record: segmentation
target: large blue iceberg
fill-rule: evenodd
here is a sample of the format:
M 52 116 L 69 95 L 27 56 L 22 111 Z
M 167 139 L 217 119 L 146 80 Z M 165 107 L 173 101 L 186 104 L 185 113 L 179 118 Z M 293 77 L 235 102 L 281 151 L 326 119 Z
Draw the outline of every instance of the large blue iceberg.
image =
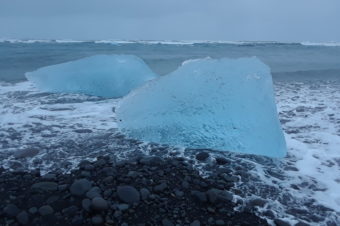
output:
M 273 91 L 270 68 L 256 58 L 227 59 L 203 59 L 187 61 L 175 71 L 169 74 L 150 81 L 123 98 L 116 110 L 120 129 L 131 137 L 146 141 L 196 148 L 206 148 L 220 150 L 224 150 L 275 157 L 284 157 L 286 153 L 286 145 L 283 133 L 278 118 Z
M 51 92 L 80 93 L 91 95 L 106 97 L 113 97 L 115 98 L 124 96 L 132 90 L 148 81 L 157 77 L 141 59 L 135 56 L 129 55 L 97 55 L 78 60 L 45 67 L 38 69 L 37 71 L 26 73 L 26 78 L 34 83 L 40 89 L 44 91 Z

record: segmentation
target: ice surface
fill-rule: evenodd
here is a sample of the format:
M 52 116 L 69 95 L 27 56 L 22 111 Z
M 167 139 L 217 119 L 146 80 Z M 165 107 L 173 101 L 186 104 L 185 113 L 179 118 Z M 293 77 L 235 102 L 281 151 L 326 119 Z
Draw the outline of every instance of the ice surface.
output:
M 129 55 L 97 55 L 78 60 L 45 67 L 38 69 L 37 71 L 26 73 L 27 79 L 35 83 L 38 88 L 44 91 L 51 92 L 80 93 L 91 95 L 106 97 L 120 97 L 125 95 L 135 88 L 143 84 L 147 81 L 156 77 L 157 77 L 141 59 L 135 56 Z
M 282 130 L 279 122 L 273 93 L 272 80 L 269 68 L 259 60 L 255 58 L 225 59 L 205 59 L 191 60 L 186 62 L 174 72 L 156 79 L 137 89 L 122 99 L 117 110 L 118 126 L 131 137 L 147 141 L 176 145 L 194 148 L 207 148 L 221 150 L 225 150 L 276 157 L 283 157 L 286 153 L 286 146 Z

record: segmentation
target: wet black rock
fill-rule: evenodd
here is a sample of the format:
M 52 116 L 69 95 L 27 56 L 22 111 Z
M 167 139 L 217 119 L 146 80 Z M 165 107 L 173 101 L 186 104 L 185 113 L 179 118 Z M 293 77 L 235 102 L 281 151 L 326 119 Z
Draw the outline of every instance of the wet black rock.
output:
M 205 193 L 204 192 L 196 191 L 192 191 L 191 193 L 194 198 L 198 201 L 203 202 L 207 202 L 207 197 Z
M 30 209 L 28 210 L 30 214 L 36 214 L 38 211 L 39 210 L 35 207 L 30 207 L 32 208 L 28 208 Z
M 54 182 L 38 182 L 40 183 L 36 183 L 31 186 L 31 190 L 34 192 L 50 192 L 57 191 L 58 189 L 58 184 Z
M 96 197 L 92 199 L 92 205 L 93 209 L 98 210 L 106 210 L 108 208 L 108 204 L 107 201 L 100 197 Z
M 209 157 L 209 153 L 207 152 L 201 152 L 196 155 L 196 159 L 199 161 L 204 161 Z
M 15 217 L 20 211 L 20 210 L 16 205 L 12 204 L 8 204 L 4 209 L 5 210 L 3 210 L 6 215 L 10 217 Z
M 33 157 L 39 153 L 39 150 L 34 148 L 25 148 L 27 149 L 20 150 L 14 153 L 14 157 L 18 159 L 27 158 Z
M 147 188 L 144 188 L 140 189 L 140 192 L 142 200 L 145 200 L 149 198 L 150 192 Z
M 159 157 L 153 156 L 155 157 L 142 157 L 144 158 L 140 159 L 140 163 L 144 164 L 145 165 L 153 166 L 160 165 L 162 163 L 162 159 Z
M 77 129 L 75 130 L 74 131 L 74 132 L 79 133 L 92 133 L 93 131 L 89 129 Z
M 45 205 L 41 207 L 40 207 L 38 211 L 39 211 L 40 215 L 45 216 L 53 213 L 54 212 L 53 208 L 49 205 Z
M 63 209 L 62 212 L 63 214 L 69 217 L 74 216 L 75 216 L 76 212 L 77 214 L 78 208 L 78 207 L 74 205 L 71 206 Z
M 117 194 L 121 201 L 128 203 L 138 203 L 140 199 L 140 195 L 138 191 L 132 186 L 119 186 L 117 189 Z
M 90 189 L 86 194 L 87 197 L 91 199 L 95 198 L 96 197 L 101 197 L 101 191 L 99 187 L 94 187 Z
M 162 221 L 162 225 L 165 226 L 174 226 L 174 225 L 170 220 L 166 218 L 167 219 L 163 219 Z
M 90 199 L 83 199 L 82 202 L 82 208 L 87 211 L 90 211 L 91 203 L 92 203 Z
M 224 220 L 218 219 L 220 220 L 216 220 L 216 225 L 225 225 L 225 224 Z
M 275 219 L 274 221 L 275 225 L 280 226 L 290 226 L 292 225 L 287 222 L 283 220 L 279 219 Z
M 77 180 L 71 185 L 70 190 L 71 194 L 77 196 L 81 196 L 85 194 L 85 193 L 91 189 L 91 182 L 89 180 L 85 179 L 79 179 L 81 180 Z
M 266 200 L 260 198 L 256 198 L 251 200 L 248 202 L 248 207 L 251 206 L 249 207 L 253 207 L 257 206 L 262 207 L 266 204 Z
M 102 217 L 103 216 L 97 215 L 95 216 L 93 216 L 91 220 L 92 224 L 97 225 L 101 225 L 104 221 Z
M 43 179 L 47 181 L 52 181 L 56 180 L 56 176 L 57 178 L 56 174 L 49 173 L 44 175 L 43 174 L 42 179 Z
M 206 192 L 208 197 L 209 202 L 211 203 L 215 203 L 218 199 L 218 198 L 220 191 L 216 189 L 211 189 Z
M 230 162 L 230 161 L 222 157 L 216 157 L 216 159 L 215 159 L 217 164 L 220 165 L 224 165 Z
M 238 177 L 234 175 L 229 175 L 224 173 L 221 175 L 224 180 L 228 182 L 238 182 L 239 180 L 239 178 Z
M 300 221 L 300 222 L 297 223 L 293 226 L 309 226 L 311 225 L 306 223 Z
M 163 182 L 163 183 L 160 184 L 154 187 L 154 191 L 156 192 L 160 192 L 164 191 L 167 187 L 167 184 Z
M 192 226 L 201 226 L 201 224 L 199 220 L 195 220 L 189 225 Z
M 27 212 L 25 211 L 20 212 L 17 216 L 16 215 L 17 220 L 20 224 L 25 225 L 29 223 L 29 216 Z

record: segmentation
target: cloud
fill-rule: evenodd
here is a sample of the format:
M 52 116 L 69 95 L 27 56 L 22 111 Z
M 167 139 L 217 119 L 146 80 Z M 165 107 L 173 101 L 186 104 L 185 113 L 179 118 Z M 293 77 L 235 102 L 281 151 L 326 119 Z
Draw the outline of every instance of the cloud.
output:
M 0 37 L 29 38 L 64 38 L 87 39 L 194 39 L 229 40 L 259 40 L 300 41 L 307 40 L 314 41 L 340 41 L 340 25 L 340 1 L 334 0 L 288 0 L 284 1 L 274 0 L 178 0 L 126 0 L 122 1 L 104 0 L 52 0 L 1 0 L 0 13 Z

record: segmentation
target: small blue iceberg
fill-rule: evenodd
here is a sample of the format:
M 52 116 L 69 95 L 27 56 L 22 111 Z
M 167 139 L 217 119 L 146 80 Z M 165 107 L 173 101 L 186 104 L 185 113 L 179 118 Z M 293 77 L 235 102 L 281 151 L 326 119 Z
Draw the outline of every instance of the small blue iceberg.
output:
M 33 72 L 29 72 L 25 74 L 27 79 L 33 82 L 40 90 L 48 92 L 80 93 L 104 97 L 111 97 L 116 98 L 121 97 L 127 94 L 132 90 L 143 84 L 147 81 L 157 77 L 145 63 L 142 59 L 132 55 L 97 55 L 77 60 L 41 68 Z

